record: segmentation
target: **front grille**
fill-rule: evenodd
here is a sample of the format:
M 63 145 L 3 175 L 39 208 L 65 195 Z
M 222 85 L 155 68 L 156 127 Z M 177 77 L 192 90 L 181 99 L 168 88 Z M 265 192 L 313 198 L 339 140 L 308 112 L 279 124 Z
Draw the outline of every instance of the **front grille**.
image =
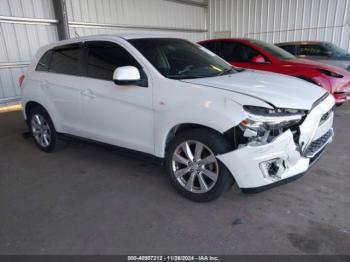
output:
M 305 157 L 311 158 L 313 157 L 319 152 L 328 144 L 329 140 L 333 137 L 334 133 L 333 129 L 330 129 L 329 131 L 319 138 L 311 143 L 305 151 L 304 156 L 305 154 Z

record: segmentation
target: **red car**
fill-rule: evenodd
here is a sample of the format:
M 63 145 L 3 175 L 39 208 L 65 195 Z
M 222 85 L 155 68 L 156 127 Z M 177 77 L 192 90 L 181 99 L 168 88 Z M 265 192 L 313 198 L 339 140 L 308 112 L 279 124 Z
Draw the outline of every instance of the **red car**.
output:
M 338 67 L 332 66 L 309 60 L 299 59 L 282 49 L 274 45 L 262 41 L 250 39 L 216 39 L 199 42 L 199 44 L 203 46 L 224 59 L 234 66 L 245 68 L 268 71 L 294 76 L 318 85 L 324 88 L 334 96 L 337 104 L 341 104 L 350 99 L 350 72 Z

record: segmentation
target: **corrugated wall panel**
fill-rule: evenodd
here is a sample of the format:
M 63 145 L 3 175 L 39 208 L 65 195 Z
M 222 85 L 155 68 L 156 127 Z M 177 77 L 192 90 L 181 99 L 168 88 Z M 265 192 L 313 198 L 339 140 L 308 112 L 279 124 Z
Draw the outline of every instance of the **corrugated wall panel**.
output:
M 199 6 L 180 3 L 175 1 L 157 0 L 82 0 L 78 1 L 74 0 L 67 0 L 67 10 L 70 27 L 71 36 L 105 33 L 134 32 L 137 31 L 149 31 L 151 28 L 153 32 L 167 32 L 195 41 L 201 40 L 206 38 L 206 24 L 207 12 L 206 8 Z
M 94 28 L 74 27 L 70 27 L 70 33 L 71 37 L 78 36 L 94 35 L 99 34 L 112 34 L 131 33 L 140 32 L 140 30 L 136 30 L 117 28 L 97 28 L 99 27 Z M 206 33 L 180 32 L 174 31 L 170 32 L 158 30 L 154 30 L 150 31 L 144 31 L 141 33 L 149 32 L 154 34 L 155 33 L 164 34 L 165 38 L 167 36 L 176 36 L 176 37 L 188 39 L 195 42 L 202 41 L 200 40 L 206 39 L 207 35 Z
M 0 0 L 0 16 L 5 16 L 24 17 L 37 18 L 54 19 L 54 14 L 52 2 L 51 0 Z
M 19 99 L 20 92 L 18 84 L 18 77 L 22 74 L 39 47 L 58 40 L 56 26 L 53 21 L 47 21 L 55 19 L 51 0 L 0 0 L 0 103 L 7 101 Z M 41 21 L 31 22 L 29 21 L 34 18 L 37 19 L 46 19 Z M 24 18 L 28 20 L 20 21 L 16 18 Z
M 272 43 L 286 41 L 309 40 L 320 40 L 332 42 L 349 51 L 350 51 L 350 0 L 209 0 L 209 35 L 211 38 L 225 35 L 235 37 L 248 37 L 263 40 Z
M 67 0 L 67 8 L 71 37 L 95 34 L 118 33 L 142 31 L 149 31 L 170 34 L 196 41 L 205 39 L 207 32 L 206 25 L 207 15 L 206 0 L 192 0 L 188 4 L 175 0 Z M 58 40 L 53 4 L 53 0 L 0 0 L 0 103 L 8 100 L 17 99 L 19 94 L 18 78 L 37 50 L 41 46 Z M 30 23 L 30 19 L 40 19 L 35 21 Z

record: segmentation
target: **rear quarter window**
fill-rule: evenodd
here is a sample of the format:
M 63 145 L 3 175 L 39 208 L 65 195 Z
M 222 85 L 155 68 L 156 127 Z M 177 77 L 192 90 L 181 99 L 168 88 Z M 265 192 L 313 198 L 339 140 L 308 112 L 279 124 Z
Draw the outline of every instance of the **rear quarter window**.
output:
M 49 65 L 51 60 L 52 54 L 52 50 L 50 50 L 45 53 L 44 54 L 40 59 L 35 69 L 37 71 L 47 72 L 49 69 Z
M 81 49 L 79 44 L 71 44 L 69 45 L 61 46 L 53 50 L 52 53 L 51 61 L 49 67 L 49 72 L 56 73 L 72 75 L 80 75 L 80 67 L 79 60 L 80 62 Z
M 81 68 L 80 64 L 81 48 L 79 43 L 75 43 L 73 44 L 59 46 L 44 53 L 37 64 L 35 69 L 36 71 L 57 73 L 71 75 L 80 75 Z

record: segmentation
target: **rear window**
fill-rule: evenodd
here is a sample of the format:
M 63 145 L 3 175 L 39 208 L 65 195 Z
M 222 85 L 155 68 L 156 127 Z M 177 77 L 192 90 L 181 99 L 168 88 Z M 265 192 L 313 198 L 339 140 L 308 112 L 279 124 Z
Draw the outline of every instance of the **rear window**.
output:
M 61 46 L 48 51 L 41 57 L 36 67 L 35 71 L 58 73 L 62 74 L 75 75 L 80 75 L 80 62 L 79 64 L 81 50 L 79 42 L 78 44 L 73 44 Z
M 300 55 L 311 56 L 327 56 L 327 49 L 324 47 L 320 45 L 301 45 L 300 48 Z
M 72 44 L 70 45 L 62 46 L 53 50 L 51 61 L 49 67 L 49 72 L 65 74 L 72 75 L 79 75 L 80 68 L 79 63 L 80 52 L 81 48 L 80 48 L 79 44 Z

